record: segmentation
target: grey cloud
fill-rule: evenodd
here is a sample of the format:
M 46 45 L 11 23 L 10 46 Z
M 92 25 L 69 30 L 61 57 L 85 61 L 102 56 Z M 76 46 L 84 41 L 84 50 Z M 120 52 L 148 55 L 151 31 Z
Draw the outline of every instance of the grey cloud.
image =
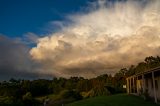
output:
M 35 63 L 32 61 L 30 56 L 29 53 L 30 48 L 23 43 L 20 39 L 12 39 L 7 37 L 3 35 L 0 35 L 0 80 L 3 80 L 13 78 L 31 78 L 29 79 L 37 78 L 41 76 L 45 76 L 46 75 L 42 75 L 38 72 L 36 67 L 41 67 L 36 63 Z

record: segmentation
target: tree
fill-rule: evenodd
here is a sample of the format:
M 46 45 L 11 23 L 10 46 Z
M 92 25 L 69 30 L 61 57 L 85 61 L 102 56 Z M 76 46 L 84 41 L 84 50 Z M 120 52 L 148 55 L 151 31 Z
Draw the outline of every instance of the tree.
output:
M 24 97 L 22 97 L 24 101 L 29 101 L 33 99 L 32 94 L 29 92 L 28 92 L 24 95 L 22 96 Z

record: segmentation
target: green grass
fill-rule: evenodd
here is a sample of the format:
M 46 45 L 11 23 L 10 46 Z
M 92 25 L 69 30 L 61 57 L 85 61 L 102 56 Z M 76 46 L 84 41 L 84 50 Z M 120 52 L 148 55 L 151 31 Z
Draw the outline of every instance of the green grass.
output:
M 119 94 L 117 95 L 107 96 L 103 96 L 92 98 L 87 99 L 79 101 L 74 102 L 66 105 L 64 106 L 160 106 L 160 105 L 154 103 L 150 101 L 146 101 L 139 97 L 131 95 L 123 94 Z

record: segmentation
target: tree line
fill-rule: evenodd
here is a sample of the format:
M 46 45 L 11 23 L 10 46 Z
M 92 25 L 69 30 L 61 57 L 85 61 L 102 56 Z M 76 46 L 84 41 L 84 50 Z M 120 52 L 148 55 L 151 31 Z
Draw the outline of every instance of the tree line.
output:
M 91 79 L 86 79 L 82 77 L 72 77 L 68 79 L 64 78 L 54 78 L 51 80 L 44 79 L 32 80 L 34 81 L 26 80 L 19 80 L 13 79 L 13 78 L 8 81 L 1 82 L 0 85 L 0 104 L 13 105 L 13 104 L 16 106 L 38 106 L 44 102 L 33 99 L 36 97 L 44 96 L 49 94 L 60 95 L 61 96 L 57 99 L 59 100 L 64 99 L 71 98 L 74 100 L 79 100 L 84 98 L 95 97 L 93 96 L 109 95 L 120 92 L 124 92 L 125 91 L 121 88 L 121 84 L 117 84 L 118 80 L 119 79 L 116 79 L 110 75 L 105 74 Z
M 123 87 L 126 83 L 126 77 L 130 76 L 134 74 L 149 70 L 149 69 L 160 66 L 160 58 L 159 56 L 155 57 L 151 56 L 150 57 L 146 57 L 144 61 L 139 63 L 136 65 L 132 65 L 128 68 L 123 68 L 118 71 L 114 76 L 106 74 L 101 75 L 96 77 L 97 78 L 86 79 L 82 77 L 71 77 L 67 79 L 62 77 L 58 78 L 55 77 L 51 80 L 46 79 L 28 80 L 23 80 L 19 79 L 19 80 L 11 78 L 9 81 L 4 81 L 0 83 L 0 105 L 7 106 L 41 106 L 44 102 L 46 98 L 52 99 L 54 100 L 50 100 L 51 102 L 56 101 L 57 105 L 58 106 L 58 102 L 60 105 L 60 101 L 65 103 L 87 98 L 98 96 L 107 95 L 111 95 L 113 94 L 126 92 L 126 91 Z M 43 97 L 39 100 L 38 97 Z M 54 95 L 52 96 L 49 95 Z

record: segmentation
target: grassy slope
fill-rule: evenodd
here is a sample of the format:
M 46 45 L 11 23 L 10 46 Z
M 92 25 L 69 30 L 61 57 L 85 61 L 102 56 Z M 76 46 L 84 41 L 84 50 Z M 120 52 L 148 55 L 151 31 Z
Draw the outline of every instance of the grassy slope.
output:
M 142 98 L 138 97 L 125 94 L 117 94 L 119 95 L 105 96 L 97 97 L 84 100 L 79 101 L 72 103 L 71 103 L 66 106 L 160 106 L 160 105 L 158 105 L 152 102 L 146 101 L 145 102 Z

